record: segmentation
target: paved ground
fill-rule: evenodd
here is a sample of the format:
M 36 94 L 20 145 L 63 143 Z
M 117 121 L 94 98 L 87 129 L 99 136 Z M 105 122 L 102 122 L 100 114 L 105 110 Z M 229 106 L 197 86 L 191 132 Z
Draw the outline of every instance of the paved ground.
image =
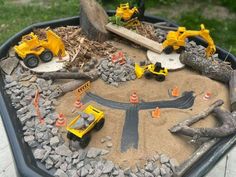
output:
M 0 135 L 1 139 L 0 144 L 0 177 L 16 177 L 15 169 L 12 155 L 9 144 L 1 118 L 0 119 Z M 236 147 L 234 147 L 215 167 L 211 170 L 209 174 L 206 175 L 206 177 L 236 177 Z

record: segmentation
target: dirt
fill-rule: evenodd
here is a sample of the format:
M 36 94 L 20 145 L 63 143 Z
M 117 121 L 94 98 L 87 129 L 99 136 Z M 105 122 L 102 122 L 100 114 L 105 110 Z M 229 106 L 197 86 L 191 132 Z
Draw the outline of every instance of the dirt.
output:
M 104 128 L 98 132 L 93 133 L 91 142 L 88 147 L 93 147 L 106 148 L 106 144 L 100 142 L 101 138 L 110 135 L 112 138 L 113 147 L 110 149 L 110 153 L 105 157 L 124 167 L 131 166 L 138 164 L 142 164 L 148 159 L 152 157 L 156 152 L 160 153 L 164 153 L 171 157 L 176 159 L 180 163 L 188 159 L 191 154 L 196 150 L 197 146 L 190 143 L 190 139 L 185 137 L 171 134 L 168 130 L 170 127 L 187 118 L 199 112 L 218 99 L 223 99 L 225 102 L 224 107 L 229 110 L 228 89 L 224 84 L 214 81 L 191 70 L 186 68 L 181 70 L 169 73 L 169 74 L 164 82 L 158 82 L 154 80 L 147 80 L 144 78 L 138 79 L 120 84 L 117 88 L 107 84 L 99 79 L 92 83 L 90 91 L 95 94 L 107 99 L 122 102 L 129 102 L 129 97 L 133 91 L 136 91 L 141 101 L 147 101 L 174 99 L 168 94 L 168 90 L 172 89 L 173 87 L 178 86 L 181 92 L 188 91 L 194 91 L 196 97 L 195 102 L 192 108 L 179 110 L 180 109 L 161 109 L 161 116 L 157 119 L 153 119 L 151 116 L 151 110 L 139 111 L 139 140 L 138 149 L 131 149 L 124 153 L 120 153 L 120 145 L 125 117 L 125 112 L 120 110 L 111 109 L 92 102 L 90 104 L 104 111 L 106 120 Z M 63 112 L 70 122 L 77 114 L 76 111 L 72 114 L 73 105 L 77 98 L 76 97 L 74 92 L 66 94 L 57 101 L 60 103 L 56 108 L 56 112 Z M 138 62 L 146 59 L 146 52 L 140 49 L 136 49 L 131 46 L 114 42 L 116 47 L 120 48 L 125 53 L 136 62 Z M 217 126 L 217 123 L 213 116 L 209 116 L 205 119 L 193 125 L 199 127 L 212 127 Z M 209 91 L 212 95 L 209 101 L 204 100 L 203 97 Z M 86 107 L 85 104 L 82 109 Z

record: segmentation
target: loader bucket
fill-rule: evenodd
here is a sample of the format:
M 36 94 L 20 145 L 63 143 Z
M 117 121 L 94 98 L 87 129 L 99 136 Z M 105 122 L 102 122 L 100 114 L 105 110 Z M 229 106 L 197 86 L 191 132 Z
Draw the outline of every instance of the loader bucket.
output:
M 144 72 L 144 68 L 143 68 L 137 64 L 135 64 L 135 71 L 137 78 L 141 78 L 143 76 Z

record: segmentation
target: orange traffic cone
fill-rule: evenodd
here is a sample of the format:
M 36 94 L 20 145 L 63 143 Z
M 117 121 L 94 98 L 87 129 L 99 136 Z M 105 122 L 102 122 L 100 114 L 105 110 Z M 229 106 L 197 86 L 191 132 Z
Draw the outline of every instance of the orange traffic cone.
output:
M 77 100 L 74 104 L 74 105 L 76 108 L 80 108 L 84 105 L 83 104 L 80 100 Z
M 171 95 L 174 97 L 178 97 L 180 94 L 179 88 L 176 86 L 172 89 Z
M 62 127 L 66 126 L 66 118 L 65 117 L 61 112 L 58 116 L 56 123 L 57 128 L 58 127 Z
M 138 97 L 136 92 L 132 92 L 134 93 L 130 96 L 130 103 L 135 104 L 137 104 L 139 102 Z
M 208 92 L 204 95 L 203 99 L 205 100 L 209 100 L 210 99 L 212 94 L 209 92 Z
M 152 111 L 152 117 L 155 118 L 159 118 L 160 116 L 160 108 L 158 107 L 156 107 L 156 109 Z

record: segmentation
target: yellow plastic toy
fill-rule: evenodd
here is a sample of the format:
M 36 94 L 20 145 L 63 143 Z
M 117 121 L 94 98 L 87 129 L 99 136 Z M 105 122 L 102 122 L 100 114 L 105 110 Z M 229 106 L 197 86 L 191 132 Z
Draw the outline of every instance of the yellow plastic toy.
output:
M 64 57 L 66 55 L 65 52 L 65 48 L 64 44 L 59 36 L 54 33 L 53 31 L 49 30 L 46 33 L 47 39 L 45 40 L 39 40 L 38 36 L 36 35 L 32 32 L 30 34 L 23 36 L 21 41 L 19 45 L 14 46 L 14 49 L 16 53 L 17 57 L 23 60 L 25 65 L 30 68 L 34 68 L 38 66 L 39 62 L 39 58 L 40 59 L 44 62 L 48 62 L 52 60 L 53 56 L 60 56 Z
M 129 3 L 124 3 L 126 4 L 121 4 L 119 5 L 121 6 L 117 7 L 115 16 L 118 17 L 120 17 L 122 20 L 127 21 L 131 19 L 134 15 L 135 14 L 139 13 L 139 11 L 137 7 L 132 7 L 134 8 L 130 9 Z
M 91 139 L 91 132 L 93 129 L 97 131 L 98 131 L 103 127 L 105 122 L 104 113 L 91 105 L 90 105 L 82 112 L 86 114 L 94 117 L 94 119 L 89 125 L 82 128 L 81 127 L 79 128 L 76 127 L 76 124 L 79 120 L 84 118 L 80 116 L 82 115 L 78 115 L 66 128 L 68 132 L 67 134 L 67 138 L 71 140 L 75 140 L 79 141 L 81 147 L 84 148 L 88 145 Z
M 173 52 L 174 49 L 177 53 L 181 53 L 185 48 L 186 42 L 186 38 L 194 36 L 199 36 L 203 38 L 208 43 L 208 47 L 206 49 L 206 53 L 207 57 L 209 57 L 213 55 L 216 51 L 216 48 L 213 39 L 211 38 L 209 30 L 205 29 L 205 26 L 202 24 L 200 25 L 201 29 L 200 31 L 186 30 L 186 28 L 184 27 L 179 27 L 177 31 L 171 31 L 167 34 L 167 38 L 166 39 L 163 43 L 164 52 L 167 54 L 169 54 Z
M 144 65 L 146 66 L 141 66 L 137 64 L 135 64 L 135 71 L 137 78 L 141 78 L 144 75 L 146 79 L 151 79 L 153 76 L 157 81 L 161 81 L 160 82 L 165 80 L 165 78 L 168 74 L 168 70 L 165 68 L 161 67 L 161 63 L 157 62 L 154 66 L 154 64 Z

